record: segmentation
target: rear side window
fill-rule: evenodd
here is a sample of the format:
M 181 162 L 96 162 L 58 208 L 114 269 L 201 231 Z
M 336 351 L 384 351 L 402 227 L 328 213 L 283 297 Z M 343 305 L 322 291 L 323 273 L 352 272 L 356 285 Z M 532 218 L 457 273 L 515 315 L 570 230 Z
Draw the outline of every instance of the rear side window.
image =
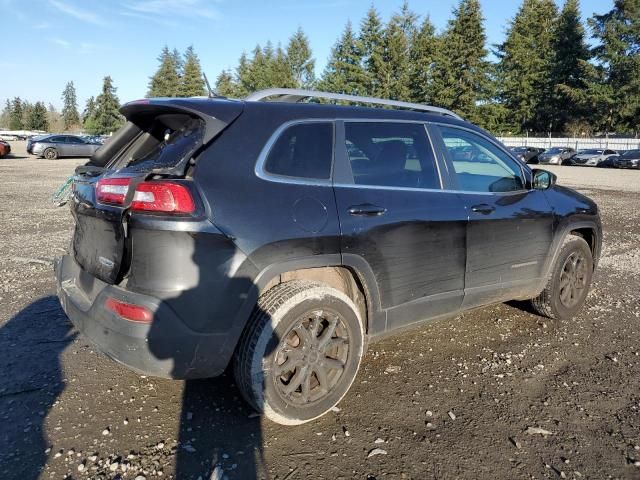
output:
M 355 184 L 378 186 L 436 189 L 440 188 L 440 182 L 431 147 L 424 125 L 411 123 L 383 122 L 346 122 L 345 127 L 346 148 Z
M 293 125 L 285 129 L 280 135 L 271 149 L 266 160 L 264 170 L 271 174 L 293 177 L 317 179 L 329 179 L 331 175 L 331 170 L 333 154 L 333 124 L 329 122 L 312 122 Z
M 481 136 L 465 130 L 440 126 L 440 131 L 451 162 L 453 166 L 460 189 L 465 191 L 480 192 L 506 192 L 524 190 L 524 184 L 521 171 L 517 163 L 506 153 Z

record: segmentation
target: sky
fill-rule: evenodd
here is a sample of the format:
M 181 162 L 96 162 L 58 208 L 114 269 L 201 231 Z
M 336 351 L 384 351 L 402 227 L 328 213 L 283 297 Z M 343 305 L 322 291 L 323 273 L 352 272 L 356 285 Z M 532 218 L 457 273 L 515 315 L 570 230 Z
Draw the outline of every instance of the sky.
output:
M 402 0 L 195 0 L 0 0 L 0 15 L 3 25 L 0 39 L 0 105 L 4 105 L 5 99 L 18 96 L 31 102 L 41 100 L 60 108 L 62 104 L 61 95 L 66 83 L 72 79 L 76 88 L 81 112 L 88 97 L 99 93 L 104 75 L 112 75 L 121 103 L 144 97 L 150 77 L 158 67 L 157 57 L 164 45 L 183 51 L 191 44 L 200 58 L 202 66 L 212 85 L 221 70 L 234 68 L 241 53 L 269 40 L 285 46 L 289 37 L 300 26 L 310 39 L 318 76 L 326 64 L 331 49 L 349 19 L 356 27 L 372 3 L 386 20 L 401 7 Z M 489 46 L 503 41 L 508 22 L 515 15 L 521 0 L 481 0 Z M 429 16 L 439 32 L 444 29 L 458 0 L 409 0 L 409 6 L 420 16 Z M 611 10 L 614 0 L 581 0 L 582 19 Z

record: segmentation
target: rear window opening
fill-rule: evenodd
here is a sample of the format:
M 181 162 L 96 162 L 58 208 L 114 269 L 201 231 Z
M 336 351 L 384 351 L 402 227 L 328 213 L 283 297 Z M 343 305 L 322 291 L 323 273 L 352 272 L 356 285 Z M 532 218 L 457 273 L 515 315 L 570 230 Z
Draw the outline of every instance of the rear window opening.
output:
M 128 171 L 135 172 L 144 172 L 163 171 L 172 169 L 187 162 L 203 143 L 205 128 L 205 123 L 202 119 L 186 114 L 177 113 L 173 114 L 154 115 L 150 118 L 138 119 L 139 133 L 108 165 L 109 168 L 119 170 L 124 168 Z

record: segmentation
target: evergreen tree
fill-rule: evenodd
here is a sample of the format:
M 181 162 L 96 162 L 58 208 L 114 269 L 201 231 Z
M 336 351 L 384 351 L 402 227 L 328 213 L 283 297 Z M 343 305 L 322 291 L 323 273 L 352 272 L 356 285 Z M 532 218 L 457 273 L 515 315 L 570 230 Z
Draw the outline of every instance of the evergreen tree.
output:
M 11 103 L 11 113 L 9 123 L 9 130 L 22 130 L 24 126 L 23 117 L 24 112 L 23 109 L 23 105 L 22 101 L 19 97 L 15 97 Z
M 435 35 L 435 28 L 428 17 L 424 19 L 420 28 L 417 32 L 411 45 L 409 56 L 412 67 L 409 76 L 410 93 L 411 101 L 419 103 L 430 103 L 434 101 L 431 97 L 432 67 L 436 54 L 437 49 L 439 44 L 438 39 Z
M 291 74 L 293 77 L 296 88 L 312 88 L 315 81 L 315 61 L 312 55 L 312 51 L 307 37 L 301 28 L 299 28 L 290 38 L 286 50 L 286 57 Z
M 64 122 L 64 129 L 68 130 L 79 125 L 80 121 L 77 105 L 76 91 L 72 80 L 67 83 L 62 95 L 63 103 L 62 115 Z
M 273 87 L 288 88 L 297 88 L 298 86 L 297 80 L 293 71 L 288 57 L 280 45 L 278 45 L 268 67 L 268 84 L 267 88 Z
M 84 126 L 86 123 L 89 118 L 94 116 L 95 112 L 95 97 L 92 96 L 87 99 L 86 103 L 85 108 L 82 114 L 82 122 Z
M 192 46 L 189 46 L 184 55 L 184 63 L 183 72 L 181 80 L 181 89 L 180 96 L 186 97 L 207 95 L 206 94 L 205 84 L 199 59 L 194 51 Z
M 236 97 L 237 93 L 237 85 L 231 72 L 227 70 L 223 70 L 217 77 L 215 86 L 216 92 L 219 95 L 227 97 Z
M 376 92 L 376 96 L 405 101 L 410 99 L 410 75 L 411 67 L 409 54 L 410 44 L 410 40 L 406 32 L 412 28 L 407 22 L 408 19 L 402 14 L 397 14 L 392 16 L 384 32 L 384 52 L 383 59 L 384 67 L 381 78 L 379 78 L 380 84 L 379 92 Z
M 553 121 L 557 131 L 564 131 L 565 126 L 568 122 L 572 123 L 582 117 L 587 113 L 580 103 L 575 101 L 581 90 L 586 90 L 587 70 L 591 54 L 585 42 L 585 33 L 580 17 L 579 0 L 566 0 L 554 28 L 552 43 L 553 54 L 554 58 L 551 66 L 550 77 L 553 100 L 546 103 L 551 111 L 548 115 L 553 117 Z
M 366 95 L 379 96 L 383 95 L 382 79 L 385 78 L 387 69 L 385 63 L 385 33 L 383 23 L 377 10 L 372 5 L 361 23 L 359 39 L 362 50 L 362 63 L 367 78 L 366 85 Z
M 30 109 L 28 122 L 26 126 L 28 130 L 47 131 L 49 126 L 47 117 L 48 113 L 46 108 L 43 102 L 37 101 Z
M 113 82 L 111 76 L 106 76 L 103 81 L 102 93 L 96 97 L 95 104 L 95 109 L 94 114 L 91 118 L 92 120 L 92 127 L 90 133 L 97 134 L 109 134 L 117 130 L 123 124 L 123 120 L 119 112 L 120 103 L 116 93 L 116 87 L 113 86 Z
M 360 41 L 354 34 L 351 23 L 348 22 L 340 38 L 334 46 L 331 53 L 328 63 L 319 85 L 320 90 L 357 95 L 367 94 L 367 85 L 368 79 L 365 71 L 362 66 L 362 46 Z
M 615 0 L 613 9 L 602 15 L 596 15 L 589 19 L 589 24 L 598 43 L 592 52 L 599 65 L 590 73 L 592 78 L 588 81 L 589 101 L 594 108 L 598 122 L 607 132 L 614 129 L 632 131 L 637 134 L 640 127 L 640 0 Z
M 157 71 L 150 79 L 149 89 L 146 97 L 174 97 L 179 96 L 181 88 L 181 72 L 182 62 L 178 50 L 170 51 L 166 45 L 158 58 L 160 65 Z
M 488 95 L 490 65 L 486 59 L 487 51 L 485 47 L 486 40 L 479 0 L 461 0 L 457 7 L 453 11 L 453 16 L 441 38 L 433 64 L 434 65 L 430 96 L 433 102 L 441 106 L 454 110 L 462 116 L 473 122 L 478 123 L 482 120 L 478 108 L 478 103 L 487 99 Z
M 550 72 L 554 57 L 552 46 L 554 24 L 557 14 L 557 8 L 553 0 L 524 0 L 508 29 L 505 42 L 498 46 L 500 95 L 503 102 L 517 120 L 521 132 L 530 129 L 537 131 L 547 131 L 552 119 L 545 118 L 546 106 L 551 101 Z

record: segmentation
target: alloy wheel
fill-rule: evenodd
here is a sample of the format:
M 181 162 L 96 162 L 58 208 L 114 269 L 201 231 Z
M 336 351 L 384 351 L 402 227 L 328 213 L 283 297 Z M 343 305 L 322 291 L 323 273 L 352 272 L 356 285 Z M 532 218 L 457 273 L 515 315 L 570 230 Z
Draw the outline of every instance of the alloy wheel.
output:
M 587 263 L 584 256 L 581 252 L 573 251 L 565 261 L 560 276 L 559 293 L 561 303 L 568 308 L 573 308 L 581 301 L 585 289 L 587 285 Z

